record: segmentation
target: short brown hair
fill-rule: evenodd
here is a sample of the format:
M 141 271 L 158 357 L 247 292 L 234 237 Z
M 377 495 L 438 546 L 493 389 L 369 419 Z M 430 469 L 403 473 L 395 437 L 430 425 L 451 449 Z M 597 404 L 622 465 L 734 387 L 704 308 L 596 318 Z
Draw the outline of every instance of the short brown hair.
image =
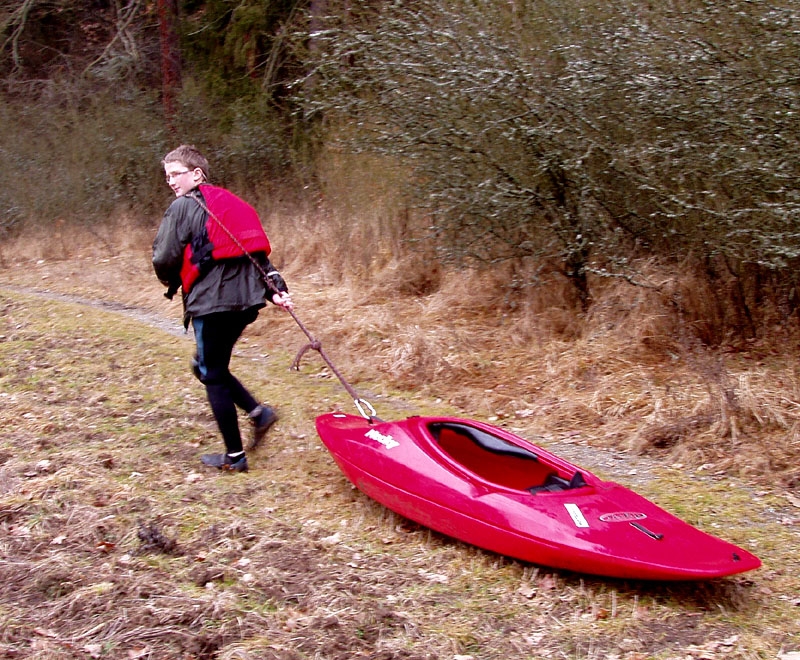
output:
M 183 144 L 178 147 L 167 154 L 162 161 L 162 166 L 172 162 L 179 162 L 188 168 L 192 170 L 199 168 L 202 172 L 205 180 L 209 181 L 209 165 L 207 159 L 192 145 Z

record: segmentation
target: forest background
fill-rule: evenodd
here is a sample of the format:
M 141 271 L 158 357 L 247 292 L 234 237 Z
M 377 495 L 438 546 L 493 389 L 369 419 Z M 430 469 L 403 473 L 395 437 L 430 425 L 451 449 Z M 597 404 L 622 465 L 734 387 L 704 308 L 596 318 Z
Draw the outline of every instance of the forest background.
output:
M 647 2 L 616 1 L 599 8 L 588 2 L 303 2 L 252 0 L 91 2 L 4 0 L 2 10 L 2 167 L 0 230 L 5 238 L 24 227 L 64 222 L 89 226 L 126 215 L 148 224 L 164 205 L 154 158 L 177 141 L 191 141 L 209 154 L 217 181 L 253 196 L 353 215 L 336 244 L 375 248 L 338 250 L 341 271 L 380 267 L 417 255 L 428 274 L 411 286 L 435 287 L 432 264 L 503 271 L 506 306 L 532 298 L 532 288 L 560 286 L 563 310 L 585 315 L 609 280 L 621 279 L 663 298 L 675 322 L 705 345 L 754 338 L 797 323 L 798 197 L 797 10 L 792 3 L 683 1 L 652 6 Z M 691 284 L 672 275 L 692 273 Z M 657 263 L 663 278 L 647 271 Z
M 790 0 L 544 1 L 448 0 L 209 0 L 0 0 L 0 397 L 1 652 L 11 657 L 343 658 L 397 659 L 548 657 L 617 658 L 788 658 L 799 654 L 796 556 L 800 474 L 800 393 L 797 271 L 800 9 Z M 722 584 L 669 586 L 609 581 L 522 565 L 428 533 L 352 492 L 313 438 L 312 417 L 343 397 L 324 368 L 303 381 L 290 380 L 281 360 L 299 338 L 293 324 L 271 317 L 247 336 L 236 359 L 282 407 L 280 425 L 242 480 L 215 480 L 188 470 L 201 447 L 218 441 L 201 396 L 175 372 L 189 348 L 161 330 L 164 317 L 179 323 L 178 305 L 164 300 L 149 263 L 151 238 L 171 197 L 159 160 L 180 142 L 193 143 L 209 156 L 212 180 L 245 196 L 260 212 L 301 314 L 351 381 L 398 415 L 433 410 L 492 420 L 633 486 L 686 519 L 757 552 L 765 568 Z M 101 310 L 158 320 L 156 330 L 120 322 Z
M 158 159 L 178 142 L 191 142 L 209 155 L 213 180 L 248 196 L 268 220 L 271 235 L 281 237 L 280 265 L 296 272 L 318 271 L 328 283 L 350 283 L 372 297 L 410 299 L 452 292 L 451 317 L 508 335 L 507 345 L 529 356 L 548 342 L 611 342 L 627 360 L 686 365 L 710 393 L 708 402 L 683 411 L 678 401 L 656 406 L 654 425 L 637 444 L 668 450 L 699 433 L 737 443 L 750 430 L 770 436 L 767 460 L 759 448 L 758 471 L 778 472 L 789 486 L 797 484 L 797 396 L 784 390 L 781 403 L 746 403 L 750 386 L 725 363 L 725 355 L 781 355 L 781 382 L 796 388 L 793 354 L 798 336 L 799 191 L 798 10 L 793 2 L 637 2 L 484 2 L 477 0 L 398 2 L 222 0 L 96 2 L 5 0 L 2 5 L 0 227 L 4 247 L 27 232 L 102 235 L 110 251 L 112 225 L 149 238 L 167 200 Z M 479 360 L 448 360 L 454 340 L 420 333 L 384 365 L 402 383 L 490 381 L 504 378 Z M 71 251 L 65 241 L 50 241 L 50 257 Z M 607 356 L 581 374 L 608 371 Z M 774 373 L 757 377 L 777 384 Z

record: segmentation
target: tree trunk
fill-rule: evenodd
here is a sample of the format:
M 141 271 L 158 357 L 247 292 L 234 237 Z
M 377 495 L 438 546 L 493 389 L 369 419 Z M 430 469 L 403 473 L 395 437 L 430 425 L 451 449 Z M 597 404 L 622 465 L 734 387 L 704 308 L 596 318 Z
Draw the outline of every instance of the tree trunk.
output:
M 310 5 L 310 30 L 311 34 L 310 38 L 309 47 L 312 51 L 316 49 L 316 41 L 314 37 L 314 33 L 321 29 L 323 22 L 322 20 L 327 10 L 327 0 L 311 0 Z
M 170 132 L 175 133 L 174 119 L 176 110 L 175 101 L 175 96 L 181 85 L 181 70 L 180 51 L 178 35 L 178 0 L 158 0 L 157 4 L 159 27 L 162 77 L 162 101 L 166 123 Z

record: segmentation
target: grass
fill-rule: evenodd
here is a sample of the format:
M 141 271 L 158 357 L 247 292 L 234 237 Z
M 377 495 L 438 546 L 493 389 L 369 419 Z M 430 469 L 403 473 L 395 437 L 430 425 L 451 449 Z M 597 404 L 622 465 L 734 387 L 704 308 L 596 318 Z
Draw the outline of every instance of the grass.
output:
M 639 349 L 631 323 L 623 324 L 630 337 L 598 332 L 570 340 L 546 334 L 528 315 L 497 317 L 464 301 L 462 292 L 478 284 L 448 281 L 428 296 L 403 297 L 383 277 L 381 290 L 319 280 L 316 271 L 288 274 L 302 320 L 322 337 L 327 354 L 385 420 L 427 413 L 454 413 L 501 423 L 596 472 L 632 487 L 688 521 L 754 551 L 765 562 L 761 570 L 734 578 L 698 584 L 663 584 L 595 578 L 516 562 L 443 537 L 397 516 L 359 493 L 346 481 L 315 435 L 314 416 L 338 407 L 353 413 L 348 395 L 312 351 L 297 373 L 287 368 L 305 339 L 287 316 L 268 309 L 238 345 L 233 371 L 282 414 L 266 445 L 250 458 L 251 473 L 231 476 L 201 470 L 198 456 L 222 448 L 201 388 L 188 371 L 192 339 L 180 333 L 178 305 L 164 301 L 141 246 L 100 258 L 88 252 L 51 261 L 38 243 L 7 250 L 0 284 L 0 656 L 51 659 L 83 657 L 238 660 L 520 658 L 650 659 L 769 658 L 800 652 L 796 487 L 798 386 L 793 362 L 756 345 L 747 355 L 720 356 L 691 351 L 664 358 Z

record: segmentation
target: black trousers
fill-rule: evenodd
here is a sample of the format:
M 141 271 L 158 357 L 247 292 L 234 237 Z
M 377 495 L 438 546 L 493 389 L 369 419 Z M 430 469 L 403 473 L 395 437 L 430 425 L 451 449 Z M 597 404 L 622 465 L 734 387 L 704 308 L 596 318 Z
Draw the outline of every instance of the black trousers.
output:
M 258 307 L 242 311 L 220 312 L 192 318 L 197 349 L 197 353 L 193 367 L 195 374 L 205 386 L 210 407 L 223 437 L 227 453 L 237 453 L 243 450 L 238 418 L 237 407 L 249 413 L 260 404 L 229 370 L 233 347 L 246 327 L 258 317 Z

